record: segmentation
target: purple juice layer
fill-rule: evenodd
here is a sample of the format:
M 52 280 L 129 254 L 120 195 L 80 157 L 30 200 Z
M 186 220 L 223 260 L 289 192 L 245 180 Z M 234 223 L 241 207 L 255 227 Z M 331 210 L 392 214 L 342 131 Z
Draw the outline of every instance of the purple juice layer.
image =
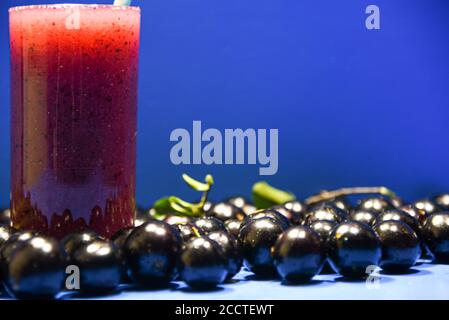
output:
M 71 232 L 87 229 L 92 229 L 108 237 L 120 229 L 132 225 L 135 209 L 136 116 L 137 108 L 137 79 L 140 13 L 136 8 L 119 10 L 107 6 L 51 6 L 47 7 L 26 7 L 10 10 L 12 110 L 11 126 L 12 130 L 11 203 L 13 225 L 20 229 L 32 229 L 60 238 Z

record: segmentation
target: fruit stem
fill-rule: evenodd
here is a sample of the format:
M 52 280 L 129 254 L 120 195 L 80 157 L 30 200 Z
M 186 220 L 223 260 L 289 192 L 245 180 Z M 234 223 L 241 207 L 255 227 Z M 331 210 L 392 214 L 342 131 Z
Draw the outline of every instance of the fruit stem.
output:
M 309 197 L 304 201 L 308 205 L 312 205 L 319 202 L 330 200 L 337 198 L 341 196 L 351 195 L 358 194 L 380 194 L 387 197 L 391 199 L 397 198 L 396 194 L 391 190 L 383 186 L 378 187 L 363 187 L 343 188 L 331 191 L 324 190 L 317 194 Z
M 201 191 L 202 195 L 200 201 L 197 203 L 191 203 L 183 200 L 178 197 L 174 196 L 165 197 L 157 200 L 153 206 L 154 210 L 154 217 L 162 217 L 168 214 L 175 214 L 179 216 L 197 217 L 205 215 L 203 208 L 207 201 L 209 193 L 211 188 L 214 183 L 213 177 L 208 174 L 205 178 L 205 183 L 200 182 L 192 178 L 185 174 L 183 174 L 183 178 L 186 183 L 191 187 L 197 191 Z
M 203 209 L 208 199 L 208 196 L 214 181 L 211 175 L 207 175 L 205 178 L 205 181 L 208 187 L 204 190 L 199 203 L 195 204 L 192 204 L 191 210 L 192 209 L 193 216 L 200 216 L 204 215 L 204 211 Z
M 197 236 L 197 238 L 201 237 L 201 235 L 199 231 L 196 227 L 193 227 L 192 230 L 196 238 Z
M 295 200 L 295 195 L 291 193 L 274 187 L 270 185 L 264 181 L 259 181 L 253 185 L 252 192 L 253 197 L 253 201 L 255 205 L 258 209 L 263 209 L 268 208 L 275 205 L 279 205 L 287 202 Z
M 196 217 L 204 215 L 204 209 L 203 211 L 204 206 L 206 203 L 208 198 L 209 190 L 203 192 L 200 202 L 196 204 L 192 204 L 191 207 L 191 212 L 190 216 Z

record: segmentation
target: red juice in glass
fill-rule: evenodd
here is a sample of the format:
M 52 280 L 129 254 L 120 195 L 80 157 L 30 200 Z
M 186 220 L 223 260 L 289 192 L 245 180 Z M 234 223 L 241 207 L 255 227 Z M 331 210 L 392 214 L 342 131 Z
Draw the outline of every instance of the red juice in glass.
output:
M 59 238 L 69 233 L 90 228 L 108 238 L 119 229 L 133 225 L 135 206 L 136 127 L 140 9 L 136 7 L 126 7 L 107 5 L 82 5 L 63 4 L 16 7 L 10 9 L 11 89 L 11 210 L 13 226 L 19 229 L 31 229 Z

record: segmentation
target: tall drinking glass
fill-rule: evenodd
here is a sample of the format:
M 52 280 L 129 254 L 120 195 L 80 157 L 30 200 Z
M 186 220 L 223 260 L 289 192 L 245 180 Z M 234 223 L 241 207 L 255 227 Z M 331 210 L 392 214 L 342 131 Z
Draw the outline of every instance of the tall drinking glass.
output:
M 140 13 L 139 7 L 128 7 L 101 5 L 60 4 L 16 7 L 10 9 L 11 95 L 12 104 L 11 117 L 11 210 L 13 226 L 19 229 L 31 229 L 60 238 L 69 233 L 86 229 L 91 229 L 107 237 L 122 228 L 134 225 L 135 199 L 136 126 Z

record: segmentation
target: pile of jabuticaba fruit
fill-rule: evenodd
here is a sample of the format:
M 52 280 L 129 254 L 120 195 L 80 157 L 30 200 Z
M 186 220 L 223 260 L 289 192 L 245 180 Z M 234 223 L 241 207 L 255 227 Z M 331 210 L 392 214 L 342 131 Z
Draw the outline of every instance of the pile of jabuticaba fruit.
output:
M 142 288 L 165 288 L 173 281 L 183 281 L 194 290 L 207 290 L 223 283 L 232 284 L 232 278 L 244 268 L 258 278 L 269 278 L 301 285 L 321 273 L 336 274 L 349 279 L 360 279 L 368 276 L 376 265 L 385 272 L 394 274 L 406 272 L 419 261 L 449 263 L 449 194 L 442 194 L 435 197 L 406 204 L 381 195 L 369 196 L 350 203 L 347 196 L 307 203 L 295 200 L 258 210 L 246 198 L 239 196 L 215 203 L 206 202 L 201 215 L 193 218 L 172 213 L 156 220 L 152 209 L 138 210 L 135 227 L 121 230 L 110 240 L 101 237 L 92 231 L 67 235 L 61 242 L 29 231 L 16 231 L 10 226 L 6 210 L 0 218 L 3 223 L 0 227 L 0 267 L 3 284 L 9 294 L 18 298 L 53 298 L 68 288 L 92 295 L 116 291 L 125 284 Z M 68 285 L 67 266 L 79 269 L 79 279 L 73 278 Z

